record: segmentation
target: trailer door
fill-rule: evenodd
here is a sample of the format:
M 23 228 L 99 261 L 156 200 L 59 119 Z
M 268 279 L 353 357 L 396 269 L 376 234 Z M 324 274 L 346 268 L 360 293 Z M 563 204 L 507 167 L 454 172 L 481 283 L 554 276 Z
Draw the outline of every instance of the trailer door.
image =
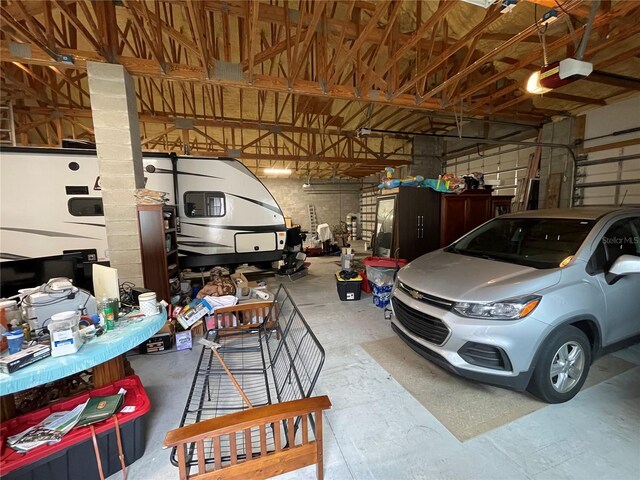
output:
M 249 253 L 276 250 L 276 236 L 275 232 L 266 232 L 264 233 L 239 233 L 235 234 L 235 249 L 237 253 Z

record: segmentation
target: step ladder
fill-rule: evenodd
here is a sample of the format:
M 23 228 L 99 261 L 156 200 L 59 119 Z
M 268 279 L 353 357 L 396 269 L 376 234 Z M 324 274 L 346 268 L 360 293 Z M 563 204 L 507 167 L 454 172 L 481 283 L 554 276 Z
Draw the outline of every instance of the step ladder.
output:
M 312 233 L 317 233 L 317 229 L 318 225 L 316 212 L 315 205 L 308 205 L 309 216 L 310 224 L 310 228 Z
M 15 135 L 15 127 L 13 115 L 13 103 L 11 102 L 0 105 L 0 146 L 16 146 Z

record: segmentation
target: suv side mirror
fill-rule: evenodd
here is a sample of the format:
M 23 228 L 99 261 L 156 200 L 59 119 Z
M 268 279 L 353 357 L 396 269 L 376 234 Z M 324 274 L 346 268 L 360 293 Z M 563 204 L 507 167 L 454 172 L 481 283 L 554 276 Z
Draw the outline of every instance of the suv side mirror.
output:
M 612 265 L 607 274 L 607 282 L 610 284 L 617 282 L 621 277 L 630 274 L 640 274 L 640 257 L 626 254 L 627 255 L 621 255 Z
M 636 257 L 635 255 L 620 255 L 616 261 L 614 262 L 609 271 L 615 275 L 627 275 L 631 273 L 640 273 L 640 257 Z

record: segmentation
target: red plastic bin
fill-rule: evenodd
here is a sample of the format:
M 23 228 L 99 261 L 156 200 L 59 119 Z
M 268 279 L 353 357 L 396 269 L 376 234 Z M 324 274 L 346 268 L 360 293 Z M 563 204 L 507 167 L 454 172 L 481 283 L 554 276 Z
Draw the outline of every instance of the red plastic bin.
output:
M 371 286 L 368 280 L 365 269 L 361 270 L 359 270 L 359 273 L 363 280 L 361 284 L 361 290 L 366 293 L 371 293 L 372 291 Z
M 367 257 L 363 260 L 363 264 L 366 266 L 380 267 L 389 268 L 394 268 L 398 269 L 404 267 L 409 262 L 405 259 L 382 257 L 372 257 Z
M 37 424 L 52 413 L 71 410 L 91 397 L 116 394 L 123 387 L 126 391 L 123 406 L 134 406 L 136 411 L 128 413 L 118 413 L 117 417 L 120 424 L 125 462 L 128 466 L 144 454 L 145 440 L 143 417 L 150 409 L 150 402 L 138 376 L 134 375 L 117 381 L 110 385 L 69 397 L 40 410 L 11 419 L 0 424 L 0 439 L 2 443 L 0 462 L 3 480 L 20 480 L 33 479 L 62 480 L 98 478 L 98 472 L 90 428 L 86 426 L 73 428 L 57 444 L 41 446 L 27 453 L 19 453 L 6 445 L 6 438 Z M 98 442 L 103 470 L 106 477 L 121 470 L 114 428 L 115 421 L 111 418 L 94 425 Z
M 391 285 L 394 281 L 398 270 L 403 267 L 408 263 L 405 259 L 381 257 L 366 257 L 363 262 L 368 280 L 371 285 Z

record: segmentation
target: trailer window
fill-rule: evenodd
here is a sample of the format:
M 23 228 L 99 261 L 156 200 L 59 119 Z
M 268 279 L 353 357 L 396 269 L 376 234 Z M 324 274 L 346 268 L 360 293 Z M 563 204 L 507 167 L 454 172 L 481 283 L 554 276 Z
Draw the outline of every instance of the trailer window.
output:
M 189 217 L 221 217 L 225 215 L 226 211 L 225 195 L 221 192 L 187 192 L 184 194 L 185 214 Z
M 69 199 L 68 206 L 69 213 L 74 216 L 102 216 L 104 215 L 102 198 L 98 197 L 78 197 Z

